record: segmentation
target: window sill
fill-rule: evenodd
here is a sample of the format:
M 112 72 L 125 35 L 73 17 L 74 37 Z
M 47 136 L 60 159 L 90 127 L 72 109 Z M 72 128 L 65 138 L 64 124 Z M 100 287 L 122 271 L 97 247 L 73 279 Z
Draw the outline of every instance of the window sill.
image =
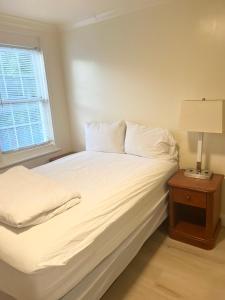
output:
M 60 151 L 62 149 L 53 144 L 50 144 L 42 146 L 31 149 L 24 150 L 10 153 L 2 154 L 0 152 L 0 170 L 3 169 L 11 167 L 20 163 L 43 157 L 47 155 L 55 153 Z

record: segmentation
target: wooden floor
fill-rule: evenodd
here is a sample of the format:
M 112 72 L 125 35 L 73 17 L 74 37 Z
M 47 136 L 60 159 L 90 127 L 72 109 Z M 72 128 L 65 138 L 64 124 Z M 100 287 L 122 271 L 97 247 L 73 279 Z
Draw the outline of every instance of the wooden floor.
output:
M 225 228 L 222 229 L 215 249 L 208 251 L 193 247 L 189 245 L 178 242 L 169 238 L 163 228 L 160 228 L 145 244 L 139 253 L 136 257 L 106 293 L 101 300 L 171 300 L 179 299 L 198 300 L 225 300 Z
M 223 228 L 220 234 L 216 248 L 209 251 L 200 249 L 173 240 L 168 237 L 164 228 L 162 227 L 146 242 L 139 253 L 136 257 L 106 293 L 101 300 L 172 300 L 176 299 L 199 300 L 225 300 L 225 228 Z M 13 298 L 7 297 L 0 293 L 0 300 L 9 300 Z

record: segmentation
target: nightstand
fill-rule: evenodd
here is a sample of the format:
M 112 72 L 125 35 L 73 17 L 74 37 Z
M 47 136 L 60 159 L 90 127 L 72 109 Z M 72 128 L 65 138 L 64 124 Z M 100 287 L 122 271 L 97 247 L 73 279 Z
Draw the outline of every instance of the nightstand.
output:
M 169 189 L 169 234 L 171 238 L 206 249 L 211 249 L 214 247 L 216 239 L 221 227 L 220 213 L 221 203 L 221 189 L 224 175 L 214 174 L 210 180 L 197 179 L 184 176 L 184 170 L 180 170 L 168 181 Z
M 49 162 L 52 162 L 59 159 L 64 157 L 75 153 L 76 152 L 70 152 L 66 153 L 53 157 L 49 159 Z

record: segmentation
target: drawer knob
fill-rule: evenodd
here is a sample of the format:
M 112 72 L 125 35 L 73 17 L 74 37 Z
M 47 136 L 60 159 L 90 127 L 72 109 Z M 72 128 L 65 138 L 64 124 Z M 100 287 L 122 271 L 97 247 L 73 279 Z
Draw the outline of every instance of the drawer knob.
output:
M 191 198 L 191 197 L 188 193 L 186 196 L 187 201 L 188 200 L 192 199 Z

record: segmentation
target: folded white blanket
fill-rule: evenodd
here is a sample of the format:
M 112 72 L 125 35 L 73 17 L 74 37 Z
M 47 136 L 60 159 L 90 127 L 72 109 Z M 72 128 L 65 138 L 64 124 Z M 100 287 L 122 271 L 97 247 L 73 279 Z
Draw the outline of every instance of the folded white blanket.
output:
M 67 190 L 57 182 L 47 177 L 38 174 L 33 171 L 21 166 L 11 168 L 11 169 L 0 175 L 0 222 L 18 228 L 42 223 L 62 212 L 79 203 L 81 197 L 79 193 L 75 193 Z

